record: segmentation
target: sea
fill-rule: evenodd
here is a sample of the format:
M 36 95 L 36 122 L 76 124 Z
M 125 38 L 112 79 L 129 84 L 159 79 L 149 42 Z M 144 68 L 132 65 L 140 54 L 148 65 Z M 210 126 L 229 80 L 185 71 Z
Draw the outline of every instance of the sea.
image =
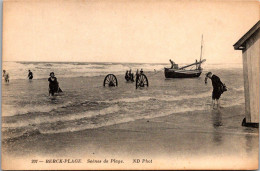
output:
M 224 92 L 221 97 L 221 105 L 225 108 L 240 105 L 244 105 L 244 98 L 243 73 L 242 64 L 207 64 L 203 65 L 203 72 L 199 78 L 175 79 L 166 79 L 164 75 L 164 67 L 169 67 L 169 63 L 123 63 L 79 62 L 2 62 L 2 69 L 6 70 L 9 74 L 10 83 L 5 83 L 2 78 L 2 140 L 8 140 L 38 134 L 53 134 L 67 132 L 71 132 L 104 127 L 111 125 L 135 121 L 141 119 L 147 119 L 164 116 L 179 114 L 192 111 L 211 110 L 211 103 L 212 87 L 210 79 L 207 84 L 204 83 L 205 73 L 210 71 L 219 76 L 222 82 L 226 84 L 228 91 Z M 147 77 L 149 82 L 149 87 L 140 88 L 136 89 L 135 83 L 130 83 L 125 81 L 124 76 L 125 72 L 130 69 L 135 73 L 136 69 L 143 69 L 144 73 Z M 50 97 L 48 91 L 48 79 L 50 72 L 54 72 L 58 80 L 63 93 L 58 94 L 54 97 Z M 113 74 L 117 77 L 118 83 L 118 87 L 104 87 L 103 84 L 104 79 L 107 74 Z M 27 77 L 29 68 L 33 72 L 34 76 L 33 80 L 29 81 Z

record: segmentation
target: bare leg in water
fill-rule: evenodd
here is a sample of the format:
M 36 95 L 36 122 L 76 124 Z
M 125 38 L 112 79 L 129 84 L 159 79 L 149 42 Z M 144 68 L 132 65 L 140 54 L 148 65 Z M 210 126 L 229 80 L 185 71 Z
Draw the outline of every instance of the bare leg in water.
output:
M 219 99 L 212 99 L 212 103 L 213 109 L 217 109 L 218 108 L 218 102 L 219 104 L 218 100 Z M 216 105 L 217 105 L 217 107 L 215 107 Z M 217 103 L 217 104 L 216 104 L 216 103 Z
M 217 99 L 217 108 L 223 108 L 220 104 L 220 99 Z

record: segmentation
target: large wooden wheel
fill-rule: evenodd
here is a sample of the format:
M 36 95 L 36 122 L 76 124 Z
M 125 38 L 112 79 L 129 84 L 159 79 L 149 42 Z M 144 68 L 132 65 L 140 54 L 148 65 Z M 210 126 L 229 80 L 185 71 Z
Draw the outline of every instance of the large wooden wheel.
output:
M 148 87 L 149 86 L 148 79 L 146 76 L 147 75 L 141 74 L 137 77 L 136 82 L 136 89 L 139 87 Z
M 118 82 L 116 76 L 112 74 L 108 74 L 105 78 L 103 84 L 103 86 L 107 86 L 112 87 L 118 86 Z

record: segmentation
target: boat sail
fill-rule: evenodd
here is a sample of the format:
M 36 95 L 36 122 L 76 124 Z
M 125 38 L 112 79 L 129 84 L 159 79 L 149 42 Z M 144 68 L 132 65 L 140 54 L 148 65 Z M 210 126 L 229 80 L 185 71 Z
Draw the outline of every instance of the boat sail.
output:
M 199 77 L 201 75 L 202 71 L 201 64 L 207 60 L 205 59 L 202 60 L 203 41 L 203 36 L 202 34 L 201 46 L 200 61 L 195 60 L 197 61 L 196 62 L 179 68 L 177 64 L 174 65 L 170 68 L 164 68 L 165 77 L 168 78 L 190 78 Z M 193 66 L 195 65 L 196 67 L 196 69 L 192 69 L 188 70 L 186 68 Z

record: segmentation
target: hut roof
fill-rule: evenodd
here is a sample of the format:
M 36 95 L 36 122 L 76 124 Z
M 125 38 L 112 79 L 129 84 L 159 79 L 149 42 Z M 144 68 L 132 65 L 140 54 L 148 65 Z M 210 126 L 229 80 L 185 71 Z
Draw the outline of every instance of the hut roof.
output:
M 235 50 L 243 50 L 245 47 L 245 42 L 257 31 L 260 27 L 260 19 L 251 29 L 236 42 L 233 46 Z

